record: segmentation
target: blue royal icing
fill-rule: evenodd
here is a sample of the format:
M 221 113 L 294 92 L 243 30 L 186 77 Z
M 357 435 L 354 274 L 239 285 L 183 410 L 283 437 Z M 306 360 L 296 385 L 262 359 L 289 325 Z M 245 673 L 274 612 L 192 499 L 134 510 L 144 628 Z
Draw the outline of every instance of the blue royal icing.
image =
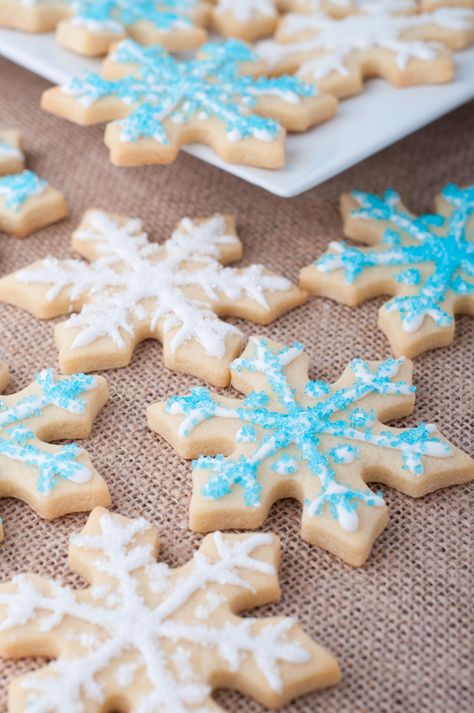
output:
M 103 0 L 99 3 L 95 0 L 82 0 L 74 3 L 74 20 L 79 24 L 84 24 L 96 31 L 121 31 L 123 27 L 131 26 L 138 22 L 149 22 L 159 31 L 165 31 L 191 27 L 192 23 L 189 14 L 195 4 L 192 0 L 163 0 L 158 3 L 154 0 Z
M 385 231 L 381 246 L 373 249 L 353 247 L 343 242 L 334 244 L 337 252 L 327 253 L 314 263 L 321 272 L 343 268 L 346 284 L 353 284 L 361 274 L 381 266 L 399 267 L 404 268 L 393 276 L 397 281 L 414 287 L 412 294 L 393 298 L 386 303 L 386 310 L 400 313 L 403 329 L 407 332 L 414 332 L 420 328 L 425 318 L 430 316 L 437 327 L 449 326 L 454 321 L 444 306 L 449 295 L 474 295 L 474 283 L 468 279 L 474 277 L 474 231 L 468 228 L 474 212 L 474 185 L 463 189 L 451 184 L 442 189 L 441 196 L 453 209 L 447 218 L 438 214 L 429 214 L 414 218 L 401 207 L 399 195 L 391 189 L 387 190 L 383 197 L 358 191 L 352 193 L 360 207 L 352 212 L 353 217 L 365 220 L 386 221 L 392 226 Z M 430 274 L 425 278 L 415 266 L 429 266 Z
M 251 113 L 260 96 L 277 96 L 291 104 L 299 103 L 300 99 L 315 95 L 315 87 L 289 75 L 275 78 L 254 77 L 240 73 L 242 64 L 256 61 L 256 55 L 245 43 L 235 40 L 208 43 L 200 49 L 200 58 L 186 61 L 177 61 L 161 48 L 155 46 L 146 48 L 131 40 L 126 40 L 119 44 L 113 55 L 113 61 L 134 65 L 135 73 L 117 80 L 108 80 L 95 73 L 87 73 L 74 79 L 62 88 L 64 92 L 73 95 L 79 103 L 89 106 L 106 97 L 119 97 L 123 102 L 135 106 L 126 118 L 115 123 L 121 128 L 121 141 L 134 142 L 142 138 L 151 138 L 162 144 L 170 144 L 164 121 L 168 119 L 178 124 L 183 124 L 196 117 L 203 120 L 215 117 L 224 124 L 229 141 L 234 142 L 250 137 L 265 141 L 274 141 L 280 130 L 280 124 L 276 120 Z
M 263 339 L 253 339 L 254 356 L 238 359 L 231 364 L 232 371 L 264 374 L 268 385 L 268 392 L 251 392 L 239 407 L 225 407 L 218 403 L 207 388 L 196 388 L 190 395 L 173 397 L 167 401 L 167 413 L 186 415 L 179 430 L 181 436 L 188 437 L 202 421 L 217 418 L 235 419 L 243 423 L 240 433 L 249 427 L 257 433 L 255 447 L 233 458 L 200 456 L 193 464 L 194 468 L 211 473 L 202 491 L 206 498 L 221 500 L 238 486 L 243 489 L 244 505 L 257 508 L 261 501 L 262 486 L 259 481 L 260 466 L 268 463 L 275 474 L 292 476 L 302 464 L 321 482 L 319 497 L 305 503 L 308 513 L 313 516 L 320 515 L 326 508 L 345 530 L 354 530 L 358 525 L 357 510 L 359 502 L 371 506 L 383 506 L 382 495 L 349 487 L 337 481 L 333 463 L 345 465 L 360 459 L 359 445 L 366 443 L 378 448 L 396 451 L 401 455 L 402 468 L 415 476 L 422 476 L 424 456 L 443 457 L 451 455 L 450 446 L 433 435 L 434 426 L 423 424 L 397 432 L 377 429 L 375 412 L 364 408 L 360 403 L 371 394 L 383 396 L 412 394 L 416 388 L 403 381 L 393 381 L 404 359 L 389 358 L 372 370 L 367 362 L 358 358 L 350 363 L 354 381 L 347 387 L 335 389 L 329 383 L 308 381 L 304 390 L 312 404 L 301 403 L 290 383 L 285 367 L 301 355 L 304 346 L 297 344 L 273 351 Z M 322 436 L 331 436 L 341 440 L 335 448 L 325 449 L 320 442 Z M 269 406 L 270 396 L 274 405 Z
M 30 197 L 42 193 L 48 185 L 47 181 L 39 178 L 36 174 L 28 170 L 26 170 L 21 173 L 0 177 L 0 197 L 4 195 L 6 208 L 17 212 Z
M 0 455 L 16 462 L 20 462 L 36 468 L 38 472 L 37 489 L 43 495 L 47 495 L 54 489 L 58 478 L 79 482 L 90 480 L 90 474 L 86 466 L 78 461 L 79 447 L 74 443 L 63 446 L 54 453 L 44 448 L 42 442 L 35 440 L 35 433 L 27 427 L 29 421 L 42 415 L 47 407 L 54 406 L 68 413 L 76 414 L 85 412 L 86 404 L 81 395 L 95 386 L 95 377 L 79 373 L 56 381 L 52 370 L 45 370 L 36 375 L 36 382 L 40 388 L 39 393 L 24 397 L 11 407 L 0 399 Z

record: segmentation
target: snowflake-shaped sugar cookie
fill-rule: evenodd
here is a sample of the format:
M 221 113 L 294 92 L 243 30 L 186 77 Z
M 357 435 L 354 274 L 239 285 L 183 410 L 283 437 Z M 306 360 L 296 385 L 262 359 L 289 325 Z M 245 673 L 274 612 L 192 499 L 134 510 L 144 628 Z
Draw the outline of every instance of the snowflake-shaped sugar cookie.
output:
M 29 574 L 17 576 L 0 587 L 0 654 L 17 657 L 30 653 L 53 655 L 56 661 L 12 681 L 9 698 L 16 711 L 99 713 L 119 706 L 131 713 L 213 713 L 222 710 L 211 699 L 213 687 L 234 687 L 265 705 L 275 707 L 300 694 L 337 683 L 341 675 L 335 657 L 304 634 L 294 619 L 285 618 L 239 618 L 234 612 L 271 602 L 278 598 L 279 542 L 272 534 L 224 535 L 218 532 L 205 538 L 192 560 L 176 570 L 156 561 L 159 543 L 156 530 L 143 518 L 127 519 L 97 507 L 80 534 L 72 536 L 68 559 L 72 568 L 88 580 L 89 588 L 74 590 L 56 581 Z
M 270 272 L 259 264 L 240 269 L 223 266 L 242 257 L 242 245 L 237 236 L 233 217 L 220 215 L 204 219 L 183 219 L 164 245 L 149 242 L 140 221 L 95 210 L 86 213 L 82 223 L 73 235 L 73 248 L 91 263 L 73 259 L 60 261 L 50 257 L 0 280 L 0 300 L 19 306 L 44 319 L 76 312 L 55 328 L 60 367 L 66 373 L 126 366 L 130 361 L 136 344 L 147 338 L 159 339 L 163 343 L 165 364 L 175 370 L 199 376 L 219 386 L 229 382 L 229 364 L 242 348 L 242 333 L 235 327 L 219 318 L 232 315 L 267 324 L 281 314 L 305 301 L 306 295 L 284 278 Z
M 107 400 L 107 385 L 104 378 L 79 374 L 57 379 L 51 370 L 44 370 L 36 375 L 36 381 L 20 392 L 0 398 L 0 496 L 17 498 L 28 504 L 41 518 L 52 519 L 67 513 L 87 511 L 98 505 L 108 505 L 110 500 L 106 484 L 93 467 L 87 454 L 74 443 L 63 446 L 50 445 L 50 441 L 74 437 L 83 438 L 89 435 L 95 416 Z M 0 394 L 9 382 L 7 366 L 0 362 Z
M 273 502 L 284 497 L 293 497 L 303 502 L 302 537 L 334 553 L 354 566 L 362 565 L 369 555 L 373 542 L 387 524 L 387 513 L 382 494 L 372 492 L 365 484 L 366 480 L 382 482 L 416 498 L 441 487 L 465 482 L 474 478 L 474 461 L 443 439 L 431 423 L 405 429 L 383 427 L 383 422 L 412 412 L 415 388 L 410 385 L 411 364 L 403 359 L 372 362 L 355 359 L 335 384 L 308 380 L 307 362 L 302 345 L 283 346 L 253 337 L 242 357 L 231 364 L 232 385 L 247 396 L 243 401 L 214 395 L 207 388 L 196 388 L 188 396 L 177 396 L 149 407 L 148 416 L 150 427 L 168 440 L 184 458 L 197 458 L 193 465 L 193 494 L 190 507 L 190 527 L 198 532 L 221 528 L 255 528 L 263 523 Z
M 0 0 L 0 26 L 35 32 L 57 31 L 57 41 L 66 48 L 83 55 L 96 56 L 105 55 L 113 44 L 129 36 L 143 44 L 158 44 L 170 50 L 185 50 L 197 47 L 207 39 L 207 34 L 203 26 L 208 20 L 210 9 L 209 3 L 198 0 Z
M 446 346 L 452 342 L 455 328 L 454 315 L 458 313 L 474 314 L 474 186 L 459 188 L 451 183 L 442 190 L 436 204 L 436 213 L 415 217 L 403 205 L 398 194 L 390 188 L 383 196 L 357 191 L 342 197 L 342 210 L 345 232 L 348 237 L 374 246 L 363 249 L 343 242 L 331 242 L 330 250 L 311 265 L 302 270 L 301 283 L 308 291 L 354 306 L 375 295 L 390 294 L 396 295 L 379 309 L 379 325 L 389 338 L 394 353 L 412 358 L 429 349 Z
M 67 215 L 67 207 L 63 194 L 52 188 L 47 182 L 31 171 L 25 170 L 25 157 L 22 150 L 20 132 L 14 130 L 0 131 L 0 231 L 11 233 L 19 237 L 26 237 L 33 232 L 62 219 Z
M 322 91 L 329 92 L 341 98 L 361 92 L 365 76 L 381 76 L 397 86 L 431 83 L 445 83 L 454 77 L 454 64 L 450 49 L 461 49 L 470 45 L 474 40 L 474 11 L 466 8 L 440 8 L 432 13 L 404 14 L 376 11 L 353 14 L 339 20 L 319 11 L 312 14 L 290 14 L 283 19 L 275 40 L 264 40 L 257 44 L 257 53 L 266 62 L 270 73 L 294 72 L 303 80 L 314 84 Z
M 111 152 L 111 160 L 117 165 L 140 165 L 150 163 L 168 163 L 174 160 L 183 145 L 191 143 L 209 144 L 226 161 L 279 169 L 284 164 L 285 128 L 301 131 L 334 115 L 337 107 L 337 100 L 329 95 L 320 95 L 316 88 L 294 77 L 286 76 L 271 78 L 253 76 L 258 70 L 257 57 L 251 48 L 238 40 L 207 43 L 195 59 L 178 61 L 158 47 L 146 48 L 129 39 L 118 45 L 104 64 L 102 75 L 89 73 L 75 78 L 63 86 L 49 89 L 43 94 L 42 105 L 46 110 L 80 124 L 86 125 L 114 119 L 106 128 L 105 141 Z

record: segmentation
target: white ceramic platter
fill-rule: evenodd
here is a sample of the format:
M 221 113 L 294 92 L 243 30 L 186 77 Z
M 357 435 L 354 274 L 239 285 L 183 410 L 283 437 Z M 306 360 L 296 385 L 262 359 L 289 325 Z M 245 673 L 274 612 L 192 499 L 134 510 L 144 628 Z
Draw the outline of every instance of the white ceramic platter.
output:
M 289 197 L 297 195 L 321 183 L 464 103 L 474 98 L 474 48 L 456 54 L 457 74 L 455 81 L 449 85 L 416 87 L 405 89 L 395 89 L 382 80 L 368 81 L 363 93 L 341 103 L 337 117 L 326 124 L 300 135 L 290 136 L 287 141 L 287 163 L 285 169 L 272 171 L 228 164 L 219 159 L 211 149 L 196 145 L 186 147 L 186 151 L 211 164 L 280 196 Z M 0 54 L 55 83 L 59 84 L 87 69 L 98 70 L 101 62 L 76 56 L 56 46 L 53 35 L 32 35 L 0 29 Z

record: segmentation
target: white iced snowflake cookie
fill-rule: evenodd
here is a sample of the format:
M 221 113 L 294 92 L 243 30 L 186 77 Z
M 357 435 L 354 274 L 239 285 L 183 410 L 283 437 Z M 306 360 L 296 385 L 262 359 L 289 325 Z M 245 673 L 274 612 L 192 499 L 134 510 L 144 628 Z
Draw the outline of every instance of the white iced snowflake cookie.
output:
M 61 370 L 66 373 L 119 367 L 129 364 L 136 344 L 148 338 L 158 339 L 163 343 L 164 363 L 175 370 L 196 375 L 216 385 L 226 385 L 229 380 L 229 364 L 242 350 L 243 336 L 236 327 L 223 321 L 220 317 L 235 316 L 265 324 L 305 301 L 306 294 L 287 280 L 256 264 L 242 269 L 224 266 L 242 258 L 243 247 L 237 236 L 234 217 L 221 215 L 195 220 L 184 218 L 164 244 L 150 243 L 139 220 L 93 210 L 87 212 L 81 224 L 73 235 L 72 247 L 91 264 L 75 259 L 60 261 L 50 257 L 0 280 L 0 300 L 19 306 L 43 319 L 73 313 L 66 322 L 57 325 L 55 332 Z
M 75 443 L 61 446 L 51 445 L 51 441 L 87 437 L 90 433 L 94 419 L 108 399 L 107 383 L 102 377 L 80 374 L 75 374 L 69 377 L 56 378 L 51 370 L 44 370 L 37 374 L 34 382 L 20 392 L 0 398 L 0 496 L 13 497 L 24 501 L 41 517 L 49 520 L 68 513 L 88 511 L 97 505 L 109 505 L 110 497 L 106 483 L 93 467 L 86 452 Z M 0 361 L 0 393 L 6 388 L 9 379 L 7 366 Z
M 0 130 L 0 231 L 11 233 L 19 237 L 26 237 L 38 230 L 62 219 L 67 215 L 68 209 L 63 194 L 50 186 L 46 180 L 40 178 L 37 174 L 25 169 L 25 157 L 22 149 L 20 132 L 13 130 Z
M 205 532 L 217 529 L 252 529 L 262 526 L 274 501 L 288 497 L 296 498 L 303 504 L 302 535 L 304 539 L 335 554 L 354 566 L 361 566 L 369 555 L 374 541 L 387 525 L 388 515 L 382 494 L 374 492 L 366 485 L 367 481 L 381 482 L 416 498 L 440 488 L 474 479 L 474 461 L 446 441 L 431 423 L 405 429 L 383 426 L 386 421 L 410 414 L 413 410 L 415 389 L 411 384 L 411 362 L 389 358 L 382 362 L 369 362 L 355 358 L 335 384 L 308 379 L 308 360 L 300 343 L 287 347 L 259 338 L 252 338 L 242 356 L 231 364 L 232 385 L 246 396 L 244 400 L 223 397 L 201 387 L 184 396 L 176 396 L 148 407 L 149 426 L 167 440 L 183 457 L 196 459 L 193 464 L 193 492 L 190 508 L 190 525 L 193 530 Z
M 294 72 L 304 81 L 315 84 L 321 91 L 331 93 L 341 98 L 361 92 L 365 76 L 382 76 L 396 86 L 407 86 L 419 84 L 443 83 L 451 80 L 454 75 L 453 57 L 450 51 L 465 48 L 474 41 L 474 11 L 463 8 L 442 8 L 432 13 L 401 15 L 375 12 L 351 15 L 339 21 L 319 11 L 313 14 L 290 14 L 283 19 L 275 40 L 264 40 L 257 45 L 257 53 L 267 64 L 269 73 Z
M 176 570 L 156 561 L 159 544 L 156 530 L 144 518 L 130 519 L 96 508 L 81 533 L 72 536 L 68 557 L 71 568 L 87 579 L 89 588 L 75 590 L 56 581 L 29 574 L 19 575 L 0 587 L 0 653 L 6 656 L 44 655 L 57 660 L 44 667 L 13 680 L 10 690 L 10 700 L 15 712 L 27 711 L 32 705 L 39 711 L 89 711 L 93 713 L 118 707 L 134 713 L 149 711 L 167 713 L 216 713 L 223 710 L 212 700 L 212 688 L 234 688 L 267 706 L 276 707 L 299 695 L 338 683 L 341 676 L 336 658 L 305 635 L 293 618 L 240 618 L 235 613 L 274 601 L 279 597 L 278 569 L 280 556 L 278 538 L 270 534 L 224 535 L 218 532 L 205 538 L 192 559 Z
M 436 213 L 416 216 L 406 209 L 397 193 L 390 188 L 381 196 L 357 190 L 342 197 L 341 206 L 345 234 L 355 241 L 371 247 L 362 247 L 334 241 L 327 252 L 301 272 L 301 286 L 311 293 L 327 297 L 354 307 L 375 295 L 395 295 L 380 308 L 378 323 L 389 339 L 394 353 L 412 358 L 429 349 L 447 346 L 453 341 L 455 329 L 455 315 L 459 313 L 474 314 L 474 184 L 464 188 L 449 184 L 441 192 L 436 201 Z

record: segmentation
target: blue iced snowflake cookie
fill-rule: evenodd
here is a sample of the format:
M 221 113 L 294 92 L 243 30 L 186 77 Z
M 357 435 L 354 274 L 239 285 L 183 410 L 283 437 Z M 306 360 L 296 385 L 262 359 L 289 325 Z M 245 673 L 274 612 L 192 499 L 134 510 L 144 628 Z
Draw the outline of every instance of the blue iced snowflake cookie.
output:
M 455 324 L 454 317 L 458 312 L 472 314 L 474 310 L 474 185 L 462 188 L 449 183 L 441 192 L 437 200 L 435 213 L 414 216 L 403 205 L 398 194 L 390 188 L 383 196 L 357 191 L 342 197 L 342 210 L 346 235 L 356 241 L 368 243 L 371 247 L 360 247 L 344 242 L 331 242 L 329 250 L 311 265 L 303 269 L 301 275 L 302 286 L 311 292 L 354 306 L 374 295 L 390 294 L 395 295 L 379 309 L 379 325 L 388 337 L 396 356 L 404 355 L 412 358 L 429 349 L 449 345 L 454 337 Z
M 403 358 L 374 362 L 354 359 L 335 384 L 309 380 L 302 344 L 284 346 L 253 337 L 241 358 L 231 364 L 233 386 L 246 394 L 245 400 L 224 398 L 200 387 L 185 396 L 176 396 L 150 407 L 148 413 L 150 427 L 165 437 L 185 457 L 193 458 L 193 493 L 190 510 L 190 528 L 201 531 L 223 528 L 254 528 L 262 525 L 273 502 L 284 497 L 296 497 L 303 505 L 302 534 L 305 539 L 334 553 L 353 565 L 361 565 L 367 559 L 374 541 L 387 524 L 387 512 L 382 493 L 368 488 L 366 481 L 382 482 L 413 497 L 474 478 L 474 461 L 448 443 L 432 424 L 421 423 L 414 428 L 398 429 L 384 426 L 382 422 L 412 412 L 415 388 L 411 384 L 411 364 Z
M 65 85 L 47 90 L 43 96 L 42 104 L 45 109 L 80 124 L 98 123 L 106 117 L 116 119 L 106 127 L 105 141 L 111 151 L 111 160 L 118 165 L 141 165 L 147 163 L 168 163 L 175 159 L 182 145 L 190 143 L 203 143 L 209 145 L 226 161 L 279 169 L 284 163 L 285 129 L 300 131 L 329 118 L 336 110 L 337 102 L 334 97 L 320 94 L 314 87 L 292 76 L 269 77 L 253 75 L 259 68 L 257 55 L 246 43 L 234 39 L 206 43 L 193 59 L 177 60 L 159 46 L 144 47 L 131 40 L 122 41 L 106 60 L 102 74 L 89 72 L 74 78 Z

